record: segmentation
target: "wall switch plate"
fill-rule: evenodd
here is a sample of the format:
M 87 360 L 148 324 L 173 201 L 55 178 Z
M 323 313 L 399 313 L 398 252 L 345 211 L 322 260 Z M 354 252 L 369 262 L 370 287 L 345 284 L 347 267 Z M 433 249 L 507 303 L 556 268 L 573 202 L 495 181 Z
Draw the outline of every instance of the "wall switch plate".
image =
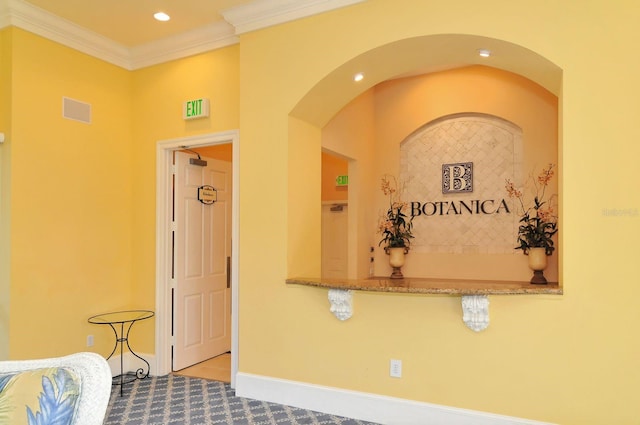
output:
M 393 377 L 397 378 L 401 378 L 402 374 L 402 360 L 392 359 L 390 361 L 390 376 Z
M 87 347 L 92 347 L 94 344 L 94 336 L 92 335 L 88 335 L 87 338 L 86 343 Z

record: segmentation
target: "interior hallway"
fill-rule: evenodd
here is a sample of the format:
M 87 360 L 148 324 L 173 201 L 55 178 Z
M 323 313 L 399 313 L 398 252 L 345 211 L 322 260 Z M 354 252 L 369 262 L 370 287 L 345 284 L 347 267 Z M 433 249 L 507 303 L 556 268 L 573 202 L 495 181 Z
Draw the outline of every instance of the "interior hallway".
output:
M 225 353 L 223 354 L 192 366 L 172 373 L 172 374 L 177 375 L 193 377 L 230 383 L 231 367 L 231 357 L 230 353 Z

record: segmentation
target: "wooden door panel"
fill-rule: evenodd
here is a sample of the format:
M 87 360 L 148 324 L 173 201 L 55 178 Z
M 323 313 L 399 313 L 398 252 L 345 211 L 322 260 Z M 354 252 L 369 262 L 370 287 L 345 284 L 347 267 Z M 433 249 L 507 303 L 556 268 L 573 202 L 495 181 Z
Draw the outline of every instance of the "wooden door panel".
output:
M 231 252 L 231 205 L 230 200 L 231 164 L 206 158 L 207 167 L 189 164 L 190 153 L 176 152 L 174 193 L 175 217 L 175 239 L 174 260 L 176 274 L 174 296 L 174 347 L 173 370 L 178 370 L 228 351 L 231 343 L 230 326 L 230 290 L 227 286 L 227 258 Z M 199 187 L 204 185 L 212 186 L 217 190 L 218 200 L 212 204 L 204 204 L 197 199 Z

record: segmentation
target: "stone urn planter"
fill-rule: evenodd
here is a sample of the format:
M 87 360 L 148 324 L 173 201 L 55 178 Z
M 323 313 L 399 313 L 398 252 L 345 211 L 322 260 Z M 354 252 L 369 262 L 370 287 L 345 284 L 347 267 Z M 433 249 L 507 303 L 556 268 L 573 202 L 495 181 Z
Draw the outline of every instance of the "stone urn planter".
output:
M 546 268 L 548 264 L 547 257 L 546 248 L 542 247 L 538 247 L 534 248 L 529 248 L 526 253 L 528 256 L 528 264 L 530 269 L 533 270 L 533 276 L 530 283 L 535 284 L 547 284 L 547 281 L 543 273 Z
M 393 271 L 389 278 L 394 279 L 400 279 L 404 278 L 404 277 L 401 271 L 402 266 L 405 264 L 405 257 L 409 251 L 409 247 L 385 247 L 385 252 L 389 257 L 389 263 L 393 269 Z

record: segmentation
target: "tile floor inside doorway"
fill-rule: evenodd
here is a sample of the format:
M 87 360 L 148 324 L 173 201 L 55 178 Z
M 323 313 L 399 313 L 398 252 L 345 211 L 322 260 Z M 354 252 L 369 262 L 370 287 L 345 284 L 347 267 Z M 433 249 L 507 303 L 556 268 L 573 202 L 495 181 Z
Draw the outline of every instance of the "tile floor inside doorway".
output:
M 226 353 L 210 359 L 179 371 L 173 372 L 174 375 L 178 375 L 201 378 L 229 383 L 230 383 L 231 369 L 230 362 L 231 364 L 231 357 L 230 353 Z

